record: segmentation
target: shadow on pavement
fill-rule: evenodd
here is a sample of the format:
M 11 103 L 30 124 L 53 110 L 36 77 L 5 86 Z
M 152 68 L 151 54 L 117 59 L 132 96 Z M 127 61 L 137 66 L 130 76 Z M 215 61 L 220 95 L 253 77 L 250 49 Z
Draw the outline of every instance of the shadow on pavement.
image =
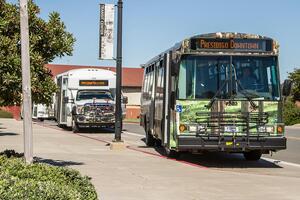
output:
M 231 153 L 233 154 L 228 153 L 218 152 L 205 152 L 207 153 L 199 154 L 184 153 L 180 156 L 180 160 L 207 167 L 218 168 L 283 168 L 271 162 L 261 159 L 257 161 L 249 161 L 245 160 L 242 154 L 238 153 Z
M 205 167 L 212 168 L 282 168 L 274 163 L 261 159 L 257 161 L 246 161 L 241 153 L 236 153 L 214 152 L 206 152 L 199 154 L 195 154 L 186 152 L 182 152 L 177 160 L 179 160 Z M 150 147 L 144 146 L 138 146 L 138 148 L 142 149 L 146 149 L 147 152 L 149 148 L 149 152 L 153 149 L 158 153 L 160 154 L 158 155 L 166 156 L 166 153 L 164 148 L 157 145 L 154 147 Z M 141 140 L 145 142 L 145 138 L 141 139 Z
M 58 166 L 64 167 L 65 166 L 79 165 L 83 165 L 85 163 L 80 162 L 70 161 L 58 160 L 48 159 L 37 157 L 34 158 L 35 162 L 42 163 L 51 164 L 49 165 Z
M 15 136 L 20 134 L 8 132 L 4 132 L 0 131 L 0 137 L 3 136 Z
M 78 133 L 82 134 L 83 133 L 93 134 L 94 133 L 109 134 L 113 134 L 115 133 L 114 129 L 106 128 L 80 128 L 80 131 Z

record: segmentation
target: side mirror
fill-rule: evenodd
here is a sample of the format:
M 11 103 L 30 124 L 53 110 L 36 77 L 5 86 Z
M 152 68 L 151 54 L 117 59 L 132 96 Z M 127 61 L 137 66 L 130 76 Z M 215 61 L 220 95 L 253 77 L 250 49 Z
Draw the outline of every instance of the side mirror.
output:
M 292 85 L 292 81 L 288 79 L 286 79 L 283 84 L 282 89 L 282 95 L 285 96 L 289 96 L 291 93 Z
M 63 97 L 63 103 L 74 103 L 75 102 L 74 99 L 69 99 L 69 97 Z
M 69 97 L 63 97 L 63 101 L 64 103 L 68 103 L 69 101 Z
M 127 96 L 123 96 L 123 101 L 121 101 L 125 104 L 128 104 L 128 97 Z

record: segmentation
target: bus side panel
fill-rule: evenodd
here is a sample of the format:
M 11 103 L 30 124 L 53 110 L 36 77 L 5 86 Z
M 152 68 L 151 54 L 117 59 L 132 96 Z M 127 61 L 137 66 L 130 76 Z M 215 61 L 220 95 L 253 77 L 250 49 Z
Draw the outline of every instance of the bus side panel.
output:
M 61 110 L 61 102 L 62 98 L 61 100 L 62 96 L 61 98 L 62 84 L 62 77 L 59 77 L 57 80 L 57 84 L 59 89 L 56 95 L 56 112 L 55 114 L 58 124 L 60 124 L 60 120 L 61 120 L 60 116 Z
M 152 91 L 153 77 L 152 73 L 150 69 L 152 67 L 148 66 L 150 67 L 145 68 L 145 74 L 142 97 L 141 112 L 141 121 L 143 128 L 144 126 L 145 131 L 149 131 L 147 130 L 151 127 L 150 124 L 150 118 L 152 115 L 150 114 L 151 110 L 151 101 Z

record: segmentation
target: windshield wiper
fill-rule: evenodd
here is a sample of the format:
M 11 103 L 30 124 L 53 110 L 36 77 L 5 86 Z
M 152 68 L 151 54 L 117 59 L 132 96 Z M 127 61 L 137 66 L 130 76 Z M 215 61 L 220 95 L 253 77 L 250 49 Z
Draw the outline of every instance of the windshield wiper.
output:
M 234 81 L 237 85 L 235 86 L 240 87 L 241 91 L 240 91 L 246 98 L 250 103 L 252 108 L 255 109 L 259 108 L 258 107 L 254 102 L 250 96 L 249 97 L 249 93 L 250 95 L 253 93 L 246 92 L 244 88 L 242 86 L 240 82 L 237 78 L 237 74 L 236 71 L 235 66 L 236 65 L 232 64 L 232 68 L 234 73 Z
M 223 84 L 218 90 L 208 104 L 203 107 L 207 107 L 205 108 L 210 109 L 215 101 L 217 100 L 217 96 L 219 96 L 226 84 L 227 83 L 228 85 L 229 80 L 225 80 Z
M 243 88 L 239 80 L 235 80 L 238 86 L 238 88 L 239 86 L 241 90 L 240 93 L 242 93 L 246 99 L 250 102 L 251 106 L 253 109 L 257 109 L 258 107 L 254 102 L 252 99 L 254 94 L 247 91 Z M 254 95 L 257 97 L 258 97 L 256 94 Z M 251 95 L 253 96 L 250 96 Z

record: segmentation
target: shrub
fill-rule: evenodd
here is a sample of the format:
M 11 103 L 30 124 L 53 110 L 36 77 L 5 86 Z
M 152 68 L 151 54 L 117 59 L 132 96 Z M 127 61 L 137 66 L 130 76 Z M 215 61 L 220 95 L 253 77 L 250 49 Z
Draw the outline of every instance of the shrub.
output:
M 290 99 L 288 99 L 284 104 L 283 117 L 284 123 L 287 125 L 292 125 L 300 123 L 300 108 L 297 107 L 294 102 Z
M 1 200 L 21 199 L 48 200 L 56 199 L 67 200 L 72 200 L 76 199 L 81 200 L 92 200 L 97 199 L 97 194 L 94 187 L 91 183 L 89 177 L 80 175 L 78 171 L 64 167 L 58 167 L 40 163 L 26 164 L 23 158 L 20 158 L 23 154 L 14 154 L 14 151 L 7 151 L 0 155 L 0 194 Z
M 11 113 L 1 110 L 0 111 L 0 118 L 13 118 L 13 115 Z

